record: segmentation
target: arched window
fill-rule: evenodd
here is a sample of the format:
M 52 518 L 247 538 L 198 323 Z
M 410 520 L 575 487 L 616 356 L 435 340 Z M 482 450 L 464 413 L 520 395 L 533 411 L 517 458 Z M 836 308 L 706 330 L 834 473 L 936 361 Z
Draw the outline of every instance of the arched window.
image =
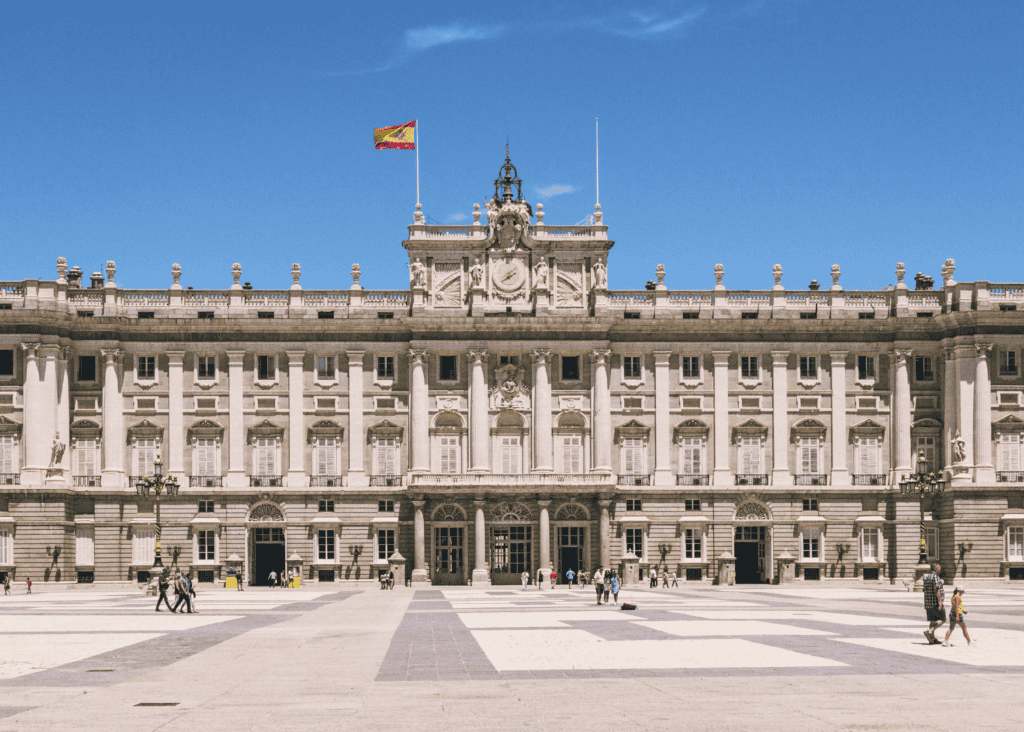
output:
M 460 415 L 454 412 L 443 412 L 436 417 L 432 431 L 434 464 L 435 472 L 446 474 L 456 474 L 462 472 L 462 444 L 465 433 L 464 423 Z
M 569 474 L 579 474 L 584 472 L 584 458 L 583 454 L 584 436 L 586 429 L 586 423 L 581 413 L 577 412 L 566 412 L 558 419 L 556 450 L 557 467 L 559 472 Z

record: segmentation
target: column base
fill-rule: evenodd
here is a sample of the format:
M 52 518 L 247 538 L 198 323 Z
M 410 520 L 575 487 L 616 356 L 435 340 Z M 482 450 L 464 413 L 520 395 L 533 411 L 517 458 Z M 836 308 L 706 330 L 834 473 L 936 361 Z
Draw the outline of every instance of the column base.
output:
M 24 485 L 42 485 L 46 479 L 46 469 L 30 468 L 25 468 L 21 470 L 20 476 L 21 484 Z
M 479 586 L 484 587 L 491 584 L 488 570 L 482 569 L 474 569 L 472 573 L 472 584 L 474 587 Z
M 117 471 L 104 470 L 101 474 L 101 487 L 106 488 L 124 488 L 125 476 L 123 472 Z
M 830 484 L 834 486 L 846 486 L 851 485 L 851 478 L 849 472 L 844 469 L 842 470 L 832 470 L 830 477 Z
M 970 486 L 973 482 L 971 467 L 964 465 L 954 465 L 951 469 L 951 486 Z
M 242 471 L 230 471 L 230 469 L 225 477 L 224 485 L 228 488 L 242 488 L 249 487 L 249 480 L 247 475 Z
M 675 485 L 675 476 L 671 470 L 656 470 L 653 477 L 655 485 Z
M 46 484 L 66 484 L 65 472 L 63 468 L 51 468 L 46 471 Z
M 543 578 L 539 586 L 542 589 L 549 590 L 554 588 L 550 578 L 551 568 L 549 567 L 540 567 L 539 570 Z
M 426 569 L 413 569 L 411 576 L 411 582 L 413 585 L 422 584 L 429 584 L 429 578 Z
M 286 486 L 289 488 L 299 488 L 299 489 L 308 487 L 308 480 L 304 471 L 289 471 L 286 478 Z
M 915 565 L 915 576 L 913 586 L 913 592 L 923 592 L 923 576 L 931 572 L 931 565 L 926 563 L 924 564 L 919 564 Z
M 975 471 L 974 482 L 977 484 L 996 484 L 996 472 L 993 466 L 987 465 L 980 465 L 975 467 Z
M 369 485 L 369 479 L 365 472 L 361 470 L 357 471 L 351 471 L 351 469 L 347 475 L 347 487 L 365 487 Z
M 774 469 L 771 474 L 771 485 L 776 486 L 788 486 L 793 485 L 793 475 L 787 470 L 782 470 Z
M 735 484 L 735 479 L 731 470 L 725 469 L 715 469 L 713 473 L 713 484 L 722 486 Z

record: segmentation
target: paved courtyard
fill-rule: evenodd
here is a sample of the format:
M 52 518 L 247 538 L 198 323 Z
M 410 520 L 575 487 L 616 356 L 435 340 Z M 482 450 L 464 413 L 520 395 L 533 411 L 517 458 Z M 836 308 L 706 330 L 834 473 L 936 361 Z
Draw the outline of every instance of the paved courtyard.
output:
M 1012 589 L 969 589 L 964 601 L 974 644 L 969 647 L 958 630 L 950 648 L 925 644 L 921 595 L 890 588 L 681 588 L 625 590 L 618 600 L 636 603 L 636 612 L 596 603 L 592 588 L 523 591 L 520 587 L 395 589 L 209 590 L 200 594 L 195 616 L 153 612 L 154 599 L 133 591 L 87 589 L 0 597 L 0 730 L 97 729 L 154 730 L 166 727 L 256 730 L 301 729 L 574 729 L 584 724 L 617 729 L 993 729 L 1020 729 L 1024 720 L 1017 695 L 1024 676 L 1024 592 Z

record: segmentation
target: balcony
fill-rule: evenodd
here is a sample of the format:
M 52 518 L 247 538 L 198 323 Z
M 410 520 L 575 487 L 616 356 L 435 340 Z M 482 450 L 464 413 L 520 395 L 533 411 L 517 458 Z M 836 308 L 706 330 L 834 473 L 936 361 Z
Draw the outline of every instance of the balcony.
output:
M 677 485 L 700 486 L 704 486 L 709 485 L 709 476 L 706 474 L 678 474 L 676 482 Z
M 73 476 L 73 483 L 75 487 L 99 487 L 101 484 L 101 477 L 97 475 L 87 476 Z M 0 476 L 0 484 L 4 483 L 2 479 L 5 476 Z
M 0 473 L 0 485 L 20 485 L 20 473 Z
M 636 486 L 646 486 L 650 485 L 650 476 L 646 474 L 620 474 L 617 478 L 617 485 Z
M 882 486 L 886 485 L 886 476 L 883 474 L 852 474 L 853 485 L 876 486 Z
M 403 484 L 403 475 L 374 475 L 370 477 L 370 485 L 378 487 L 401 487 Z
M 797 474 L 793 476 L 795 485 L 814 486 L 823 486 L 827 485 L 827 474 Z
M 410 486 L 429 487 L 471 488 L 490 487 L 502 488 L 509 487 L 609 487 L 615 485 L 615 476 L 607 474 L 526 473 L 522 474 L 498 474 L 494 473 L 472 474 L 445 474 L 427 473 L 427 474 L 410 474 Z
M 213 476 L 193 475 L 189 477 L 189 485 L 192 487 L 223 487 L 223 476 Z
M 997 479 L 997 482 L 1006 483 L 1020 483 L 1024 482 L 1024 472 L 1020 471 L 997 471 L 996 475 Z
M 310 487 L 342 487 L 342 476 L 338 475 L 314 475 L 310 477 Z
M 133 475 L 128 475 L 128 485 L 131 487 L 137 487 L 140 482 L 144 480 L 145 476 Z
M 270 475 L 250 475 L 250 487 L 282 487 L 282 476 L 278 475 L 274 476 Z
M 735 485 L 768 485 L 768 474 L 735 474 Z

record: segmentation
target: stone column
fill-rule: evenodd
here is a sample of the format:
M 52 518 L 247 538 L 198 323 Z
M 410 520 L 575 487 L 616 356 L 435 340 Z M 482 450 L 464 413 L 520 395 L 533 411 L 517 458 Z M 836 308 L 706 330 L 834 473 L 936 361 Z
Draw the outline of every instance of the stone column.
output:
M 411 349 L 409 353 L 411 361 L 410 367 L 411 447 L 411 472 L 430 473 L 429 434 L 429 409 L 427 375 L 427 351 L 423 349 Z
M 975 483 L 995 483 L 995 471 L 992 456 L 992 406 L 989 358 L 993 348 L 992 344 L 977 344 L 977 351 L 975 386 Z
M 957 427 L 964 442 L 965 459 L 964 466 L 973 467 L 975 460 L 974 441 L 975 401 L 974 397 L 975 365 L 975 361 L 977 354 L 974 346 L 954 346 L 956 361 L 956 379 L 958 415 Z M 951 445 L 943 445 L 941 449 L 951 451 Z
M 599 557 L 601 566 L 604 570 L 611 566 L 610 547 L 610 509 L 611 499 L 600 499 L 599 503 L 601 511 L 599 522 L 599 544 L 600 548 Z
M 60 349 L 57 345 L 42 345 L 39 350 L 39 357 L 41 369 L 40 391 L 38 400 L 40 415 L 39 434 L 41 438 L 45 437 L 41 451 L 44 457 L 44 477 L 49 477 L 49 469 L 52 457 L 52 450 L 55 437 L 60 438 L 56 420 L 58 401 L 58 356 Z M 63 482 L 59 472 L 52 477 L 57 478 L 57 482 Z
M 830 485 L 850 485 L 850 475 L 848 470 L 847 457 L 846 382 L 846 364 L 847 352 L 843 351 L 830 352 L 832 389 L 832 422 L 831 426 L 832 436 L 832 466 L 830 480 Z
M 944 361 L 943 366 L 944 389 L 943 394 L 943 432 L 942 443 L 950 446 L 956 431 L 957 417 L 956 376 L 955 355 L 952 347 L 943 348 Z M 943 462 L 946 480 L 950 480 L 952 475 L 952 449 L 943 451 Z
M 726 351 L 712 351 L 714 362 L 714 456 L 714 485 L 734 485 L 734 478 L 730 467 L 729 454 L 729 387 L 728 362 L 730 353 Z
M 348 486 L 367 486 L 368 482 L 364 467 L 364 451 L 366 440 L 364 432 L 363 393 L 363 351 L 348 351 L 348 402 L 349 418 L 348 441 L 349 459 Z
M 229 465 L 226 483 L 226 487 L 239 488 L 248 486 L 245 470 L 244 452 L 245 446 L 243 383 L 243 367 L 244 351 L 228 351 L 229 371 L 229 434 L 228 441 Z
M 121 382 L 121 362 L 122 352 L 118 349 L 104 349 L 100 352 L 104 360 L 104 369 L 102 402 L 102 439 L 104 462 L 101 478 L 101 485 L 106 488 L 123 488 L 125 479 L 124 464 L 124 441 L 125 437 L 123 413 L 123 400 Z
M 893 409 L 895 453 L 895 464 L 890 484 L 898 483 L 901 475 L 912 473 L 917 468 L 913 464 L 910 429 L 912 409 L 908 373 L 909 363 L 912 353 L 909 349 L 896 349 L 894 353 L 895 359 L 894 405 Z
M 184 478 L 184 424 L 183 367 L 184 351 L 168 351 L 168 436 L 167 473 L 175 475 L 178 479 L 180 485 L 188 485 Z
M 534 354 L 534 399 L 535 403 L 534 436 L 535 471 L 553 473 L 552 425 L 552 398 L 549 374 L 550 351 L 546 349 L 535 349 Z
M 62 459 L 58 463 L 61 473 L 59 478 L 62 483 L 71 473 L 70 423 L 71 404 L 69 388 L 70 376 L 69 371 L 70 353 L 68 348 L 61 348 L 57 364 L 58 388 L 57 400 L 56 429 L 61 443 L 65 447 Z
M 474 586 L 485 586 L 490 584 L 489 575 L 486 564 L 486 527 L 484 510 L 486 503 L 484 499 L 479 497 L 474 500 L 475 516 L 475 526 L 474 567 L 472 575 L 472 582 Z
M 671 468 L 670 387 L 670 352 L 654 352 L 655 366 L 655 451 L 654 484 L 659 485 L 670 485 L 675 483 Z
M 412 583 L 425 583 L 429 581 L 425 563 L 425 531 L 423 509 L 425 505 L 425 500 L 413 500 L 414 509 L 414 564 L 412 578 Z
M 789 465 L 789 448 L 787 364 L 788 352 L 772 352 L 773 424 L 772 434 L 773 456 L 772 485 L 793 485 L 793 480 Z
M 551 567 L 550 554 L 551 539 L 548 507 L 551 503 L 550 499 L 542 499 L 537 501 L 540 508 L 539 517 L 539 568 L 543 577 L 542 588 L 553 589 L 554 584 L 550 580 Z
M 289 350 L 285 353 L 288 361 L 289 421 L 288 439 L 289 445 L 289 466 L 287 476 L 287 485 L 291 488 L 303 488 L 307 486 L 304 457 L 305 453 L 304 414 L 304 351 Z
M 38 409 L 41 388 L 38 351 L 39 343 L 27 343 L 23 345 L 25 376 L 23 391 L 23 432 L 25 461 L 22 466 L 22 484 L 42 483 L 45 479 L 46 459 L 45 455 L 46 435 L 40 432 L 43 424 L 42 414 Z
M 594 443 L 594 453 L 595 457 L 594 468 L 595 472 L 612 473 L 611 458 L 611 428 L 609 378 L 609 365 L 610 351 L 606 349 L 600 349 L 593 352 L 595 360 L 594 378 L 595 416 L 592 432 Z
M 477 473 L 490 473 L 488 416 L 489 408 L 486 376 L 487 358 L 487 350 L 470 350 L 471 369 L 470 392 L 470 415 L 471 443 L 470 452 L 472 464 L 470 472 Z

